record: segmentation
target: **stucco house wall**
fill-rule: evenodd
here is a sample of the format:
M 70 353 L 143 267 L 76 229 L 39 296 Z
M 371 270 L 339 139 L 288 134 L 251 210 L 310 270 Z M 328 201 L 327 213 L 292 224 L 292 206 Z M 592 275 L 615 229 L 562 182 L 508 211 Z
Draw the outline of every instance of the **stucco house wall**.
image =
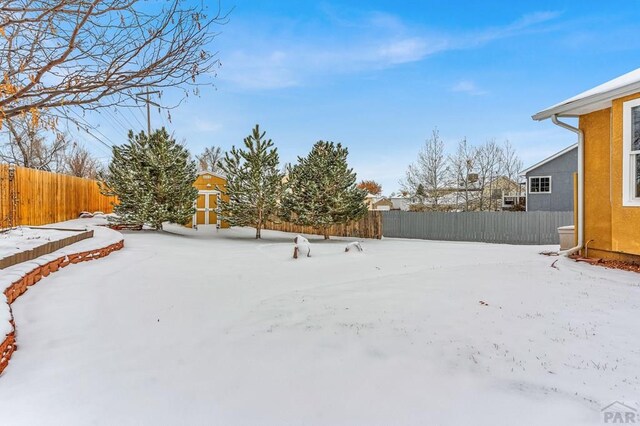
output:
M 590 256 L 621 258 L 627 260 L 640 261 L 640 206 L 623 206 L 622 198 L 623 190 L 623 102 L 640 98 L 640 93 L 611 101 L 612 107 L 580 116 L 579 124 L 584 133 L 585 143 L 585 241 L 591 241 L 589 245 Z
M 573 130 L 570 123 L 558 119 L 578 117 L 579 132 L 583 137 L 584 170 L 582 176 L 578 178 L 578 185 L 584 182 L 584 201 L 582 206 L 576 204 L 578 225 L 584 225 L 576 227 L 576 241 L 582 254 L 591 257 L 614 258 L 640 263 L 640 173 L 640 162 L 636 163 L 639 154 L 632 149 L 639 136 L 637 113 L 633 113 L 634 109 L 640 108 L 640 67 L 627 73 L 552 106 L 533 115 L 533 119 L 539 121 L 550 119 L 556 124 L 568 130 Z

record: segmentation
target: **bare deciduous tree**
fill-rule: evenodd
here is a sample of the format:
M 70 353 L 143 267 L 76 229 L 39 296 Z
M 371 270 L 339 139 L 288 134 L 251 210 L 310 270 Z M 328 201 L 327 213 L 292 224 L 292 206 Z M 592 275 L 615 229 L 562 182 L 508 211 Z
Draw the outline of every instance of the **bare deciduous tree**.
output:
M 468 211 L 472 209 L 473 202 L 477 196 L 477 191 L 474 185 L 477 180 L 474 173 L 477 153 L 477 149 L 469 144 L 466 138 L 459 141 L 456 151 L 453 155 L 449 156 L 449 162 L 451 166 L 451 171 L 456 183 L 456 188 L 459 195 L 457 197 L 457 203 L 460 207 L 460 197 L 462 202 L 464 211 Z
M 478 152 L 476 160 L 478 175 L 478 186 L 480 191 L 479 200 L 479 210 L 493 210 L 494 206 L 494 194 L 493 189 L 494 181 L 502 174 L 503 160 L 502 147 L 493 139 L 487 141 L 478 148 Z M 488 187 L 488 194 L 484 193 Z
M 222 151 L 220 147 L 211 146 L 213 147 L 207 147 L 200 155 L 196 155 L 198 166 L 200 171 L 208 171 L 214 173 L 219 172 L 219 162 L 224 156 Z
M 7 142 L 0 146 L 0 162 L 13 163 L 19 166 L 29 168 L 73 175 L 92 179 L 96 178 L 100 163 L 83 147 L 75 143 L 69 143 L 68 135 L 58 130 L 48 131 L 34 124 L 26 117 L 18 116 L 6 121 L 5 130 L 0 133 L 0 137 L 6 138 Z
M 90 152 L 86 150 L 82 145 L 74 144 L 72 148 L 65 154 L 63 162 L 64 162 L 64 172 L 74 176 L 92 179 L 96 179 L 101 168 L 98 160 L 92 156 Z
M 523 164 L 509 140 L 505 140 L 505 141 L 502 147 L 502 157 L 503 171 L 505 176 L 516 183 L 519 182 L 519 172 L 522 170 Z M 520 187 L 518 184 L 518 195 L 520 195 Z
M 0 159 L 2 162 L 13 163 L 19 166 L 36 169 L 56 172 L 61 170 L 64 152 L 67 147 L 67 142 L 63 135 L 59 133 L 53 134 L 53 141 L 48 141 L 43 131 L 32 123 L 30 119 L 18 116 L 6 121 L 6 131 L 0 134 L 6 138 L 6 143 L 0 146 Z
M 180 0 L 171 0 L 160 2 L 144 2 L 140 0 L 0 0 L 0 92 L 0 119 L 4 120 L 28 113 L 36 124 L 43 117 L 48 117 L 48 126 L 55 127 L 54 117 L 67 117 L 69 107 L 92 109 L 109 106 L 135 106 L 135 93 L 144 88 L 162 89 L 176 86 L 182 88 L 184 96 L 188 95 L 189 87 L 204 84 L 198 77 L 207 74 L 220 64 L 215 55 L 206 50 L 215 36 L 214 25 L 226 23 L 226 15 L 217 10 L 212 16 L 207 16 L 206 2 L 188 2 Z
M 402 182 L 403 188 L 412 194 L 416 194 L 420 185 L 424 188 L 428 200 L 433 207 L 437 208 L 438 204 L 450 182 L 450 172 L 447 159 L 444 150 L 444 141 L 440 138 L 438 130 L 434 129 L 431 137 L 426 141 L 424 146 L 418 155 L 417 161 L 409 166 L 404 181 Z
M 413 205 L 412 210 L 441 209 L 451 207 L 442 203 L 442 197 L 447 194 L 448 198 L 454 198 L 458 210 L 471 211 L 496 210 L 502 208 L 502 196 L 506 192 L 512 193 L 519 190 L 518 177 L 522 164 L 509 140 L 500 145 L 493 138 L 478 146 L 474 146 L 465 138 L 459 141 L 455 152 L 445 157 L 444 150 L 444 143 L 440 138 L 438 131 L 434 130 L 432 135 L 419 154 L 417 161 L 409 166 L 404 179 L 400 181 L 401 189 L 419 199 L 424 197 L 430 205 Z

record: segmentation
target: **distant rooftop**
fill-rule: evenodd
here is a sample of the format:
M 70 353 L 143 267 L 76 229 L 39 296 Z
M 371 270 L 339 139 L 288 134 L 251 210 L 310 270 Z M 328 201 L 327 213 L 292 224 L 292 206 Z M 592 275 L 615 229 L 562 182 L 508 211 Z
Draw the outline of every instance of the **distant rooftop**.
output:
M 519 173 L 520 176 L 524 176 L 531 171 L 536 169 L 549 162 L 571 151 L 578 148 L 578 144 L 576 143 L 554 154 L 535 164 L 525 169 Z
M 554 115 L 569 117 L 574 117 L 578 116 L 602 109 L 610 107 L 612 100 L 632 94 L 640 92 L 640 68 L 637 69 L 577 95 L 539 112 L 531 117 L 538 121 L 550 118 Z

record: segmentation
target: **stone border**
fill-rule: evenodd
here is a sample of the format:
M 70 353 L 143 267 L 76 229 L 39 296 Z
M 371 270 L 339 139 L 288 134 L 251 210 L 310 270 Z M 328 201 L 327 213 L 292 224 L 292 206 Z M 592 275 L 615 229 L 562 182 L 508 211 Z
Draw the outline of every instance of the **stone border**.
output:
M 0 344 L 0 375 L 7 366 L 13 352 L 17 349 L 15 333 L 15 324 L 11 310 L 11 304 L 19 297 L 26 292 L 27 288 L 40 281 L 43 277 L 47 277 L 51 273 L 56 271 L 69 265 L 101 258 L 107 256 L 113 252 L 124 248 L 124 239 L 120 241 L 100 249 L 96 249 L 63 256 L 53 260 L 43 265 L 38 266 L 31 271 L 27 273 L 4 290 L 11 316 L 11 331 Z

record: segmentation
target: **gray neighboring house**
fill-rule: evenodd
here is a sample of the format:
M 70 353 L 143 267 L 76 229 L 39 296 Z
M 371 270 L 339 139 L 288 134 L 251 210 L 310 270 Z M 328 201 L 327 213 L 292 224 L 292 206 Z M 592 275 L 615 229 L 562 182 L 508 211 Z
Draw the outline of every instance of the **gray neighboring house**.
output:
M 417 198 L 408 196 L 398 195 L 399 196 L 394 196 L 388 197 L 392 204 L 391 210 L 409 211 L 412 204 L 417 204 L 421 201 Z
M 526 211 L 574 211 L 574 191 L 573 174 L 577 172 L 578 162 L 576 143 L 530 167 L 522 171 L 521 175 L 526 176 L 527 192 Z

